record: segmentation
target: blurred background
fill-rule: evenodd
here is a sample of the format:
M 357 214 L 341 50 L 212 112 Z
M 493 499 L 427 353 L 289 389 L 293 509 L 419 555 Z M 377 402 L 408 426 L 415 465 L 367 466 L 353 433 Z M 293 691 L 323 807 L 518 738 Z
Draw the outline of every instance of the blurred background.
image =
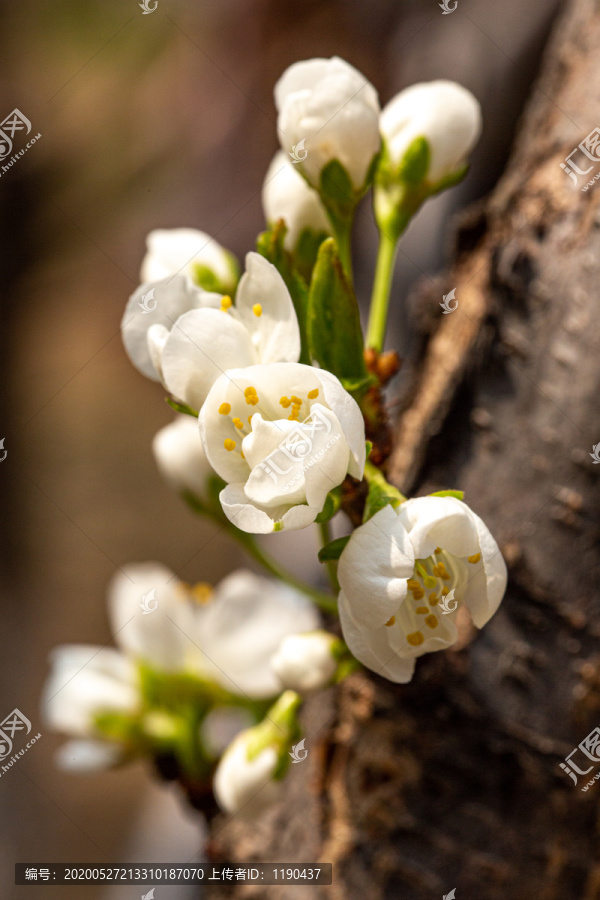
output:
M 141 377 L 126 360 L 118 329 L 125 302 L 137 285 L 146 232 L 157 227 L 191 226 L 207 231 L 243 259 L 264 224 L 259 199 L 263 176 L 277 147 L 272 86 L 285 67 L 300 58 L 340 55 L 360 69 L 379 91 L 382 103 L 412 82 L 437 78 L 456 79 L 475 93 L 484 108 L 484 135 L 465 184 L 426 206 L 404 240 L 399 258 L 390 344 L 402 348 L 410 340 L 411 324 L 402 302 L 412 283 L 440 271 L 452 236 L 451 214 L 487 193 L 502 172 L 525 99 L 530 94 L 557 1 L 543 0 L 524 6 L 520 0 L 459 0 L 455 14 L 443 15 L 435 0 L 234 0 L 159 1 L 155 12 L 145 16 L 135 0 L 25 0 L 18 4 L 0 3 L 3 38 L 0 119 L 18 107 L 42 136 L 0 179 L 0 256 L 2 260 L 1 357 L 4 367 L 0 428 L 7 456 L 0 467 L 3 649 L 0 660 L 0 719 L 19 707 L 43 737 L 0 781 L 0 878 L 2 898 L 63 896 L 64 888 L 14 887 L 14 862 L 186 861 L 202 850 L 201 824 L 174 789 L 160 785 L 143 765 L 101 775 L 76 777 L 57 771 L 52 758 L 61 740 L 45 729 L 39 699 L 52 646 L 70 642 L 104 644 L 111 641 L 105 610 L 105 588 L 117 565 L 158 558 L 188 581 L 215 581 L 244 561 L 236 547 L 186 510 L 160 481 L 151 455 L 151 438 L 172 417 L 160 388 Z M 304 574 L 319 579 L 313 534 L 297 533 L 267 539 L 268 548 Z M 372 275 L 377 235 L 368 204 L 359 211 L 356 233 L 357 285 L 364 301 Z M 111 900 L 140 895 L 136 888 L 82 887 L 77 898 Z M 160 897 L 187 898 L 185 888 L 160 888 Z

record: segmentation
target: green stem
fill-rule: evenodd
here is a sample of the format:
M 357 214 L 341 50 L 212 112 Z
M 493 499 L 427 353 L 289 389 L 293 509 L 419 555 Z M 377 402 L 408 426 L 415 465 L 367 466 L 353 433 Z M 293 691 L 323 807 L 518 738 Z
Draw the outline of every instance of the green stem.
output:
M 371 348 L 380 353 L 383 348 L 387 324 L 389 300 L 399 236 L 390 236 L 386 231 L 380 230 L 380 237 L 369 319 L 366 341 L 366 347 Z
M 337 565 L 335 560 L 326 560 L 326 566 L 332 590 L 337 594 L 340 589 L 339 583 L 337 577 Z M 322 547 L 331 542 L 331 535 L 328 521 L 319 523 L 320 539 L 321 537 Z
M 350 283 L 353 284 L 351 242 L 353 215 L 346 218 L 342 218 L 329 214 L 329 218 L 333 229 L 334 237 L 338 251 L 343 270 Z
M 325 612 L 332 613 L 337 613 L 337 603 L 333 597 L 312 587 L 297 577 L 286 569 L 260 546 L 250 534 L 232 530 L 228 531 L 245 550 L 271 574 L 275 577 L 309 596 L 317 606 Z

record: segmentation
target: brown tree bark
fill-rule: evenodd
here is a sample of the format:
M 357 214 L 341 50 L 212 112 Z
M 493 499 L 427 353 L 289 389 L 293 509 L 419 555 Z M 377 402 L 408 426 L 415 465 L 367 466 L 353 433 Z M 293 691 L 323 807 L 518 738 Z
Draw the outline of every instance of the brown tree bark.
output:
M 466 628 L 456 649 L 420 658 L 412 684 L 397 687 L 368 672 L 357 673 L 340 686 L 310 700 L 304 711 L 308 760 L 291 768 L 284 801 L 253 823 L 218 818 L 213 822 L 211 850 L 220 859 L 276 862 L 321 861 L 334 864 L 334 885 L 327 888 L 233 888 L 232 893 L 257 897 L 406 898 L 440 897 L 455 887 L 457 898 L 591 900 L 600 897 L 598 784 L 583 794 L 558 765 L 600 721 L 600 629 L 599 472 L 588 455 L 600 438 L 600 185 L 581 192 L 558 165 L 600 121 L 600 4 L 591 0 L 572 0 L 556 26 L 507 171 L 490 198 L 460 222 L 452 267 L 436 285 L 430 282 L 411 299 L 422 340 L 410 361 L 390 469 L 392 481 L 415 494 L 457 486 L 495 534 L 510 566 L 509 589 L 500 611 L 481 634 Z M 439 316 L 440 297 L 454 286 L 459 305 L 453 315 Z M 228 889 L 212 888 L 207 896 L 223 896 Z

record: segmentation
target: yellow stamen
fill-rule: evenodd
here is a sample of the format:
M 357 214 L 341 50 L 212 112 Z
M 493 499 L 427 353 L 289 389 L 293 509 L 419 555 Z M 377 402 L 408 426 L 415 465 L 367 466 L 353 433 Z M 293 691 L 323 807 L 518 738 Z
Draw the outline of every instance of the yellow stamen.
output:
M 476 554 L 467 558 L 469 563 L 474 564 L 478 563 L 481 559 L 481 555 L 482 554 L 478 553 Z
M 394 625 L 396 620 L 394 615 L 392 615 L 389 620 L 385 623 L 386 627 L 389 627 Z
M 435 593 L 431 593 L 433 594 L 430 594 L 428 599 L 430 606 L 435 606 L 439 602 L 439 598 L 438 597 Z
M 227 415 L 230 413 L 231 409 L 231 405 L 227 402 L 223 402 L 220 406 L 218 412 L 222 415 Z
M 448 595 L 450 589 L 444 586 L 442 589 L 441 593 L 444 597 Z
M 413 591 L 413 596 L 414 600 L 421 600 L 425 595 L 425 591 L 421 588 L 418 589 Z
M 419 631 L 406 635 L 407 642 L 413 646 L 417 646 L 421 645 L 424 641 L 423 634 Z
M 438 620 L 436 616 L 430 613 L 424 620 L 426 625 L 431 629 L 436 628 L 438 624 Z
M 436 547 L 434 553 L 437 554 L 441 553 L 442 551 L 440 547 Z
M 429 611 L 428 607 L 422 606 L 416 608 L 415 612 L 418 614 L 425 614 L 429 613 Z
M 257 405 L 259 402 L 259 397 L 255 394 L 246 394 L 245 400 L 248 405 Z
M 252 310 L 255 316 L 260 317 L 262 314 L 262 305 L 258 303 L 253 305 Z
M 248 417 L 248 423 L 251 424 L 251 422 L 253 414 L 250 414 Z
M 213 587 L 208 583 L 204 582 L 200 582 L 190 587 L 190 594 L 195 601 L 200 604 L 205 604 L 210 601 L 213 591 Z
M 227 311 L 232 305 L 232 301 L 231 296 L 225 295 L 221 299 L 220 305 L 222 311 Z
M 248 386 L 244 391 L 245 398 L 246 397 L 250 396 L 254 396 L 257 394 L 256 389 L 252 386 Z
M 318 388 L 313 390 L 309 391 L 307 395 L 308 399 L 314 399 L 318 396 L 319 392 Z
M 241 458 L 245 460 L 245 456 L 243 450 L 240 451 Z
M 407 584 L 408 590 L 412 591 L 419 588 L 420 584 L 417 580 L 413 579 L 408 579 Z
M 301 406 L 303 401 L 301 399 L 294 395 L 292 395 L 291 398 L 291 402 L 296 405 Z
M 291 400 L 285 396 L 282 396 L 279 402 L 282 407 L 288 409 L 291 404 Z
M 238 417 L 235 417 L 231 419 L 236 428 L 241 429 L 243 429 L 244 425 L 243 421 Z
M 236 441 L 232 439 L 228 438 L 224 440 L 224 448 L 228 451 L 232 451 L 235 449 L 236 445 Z

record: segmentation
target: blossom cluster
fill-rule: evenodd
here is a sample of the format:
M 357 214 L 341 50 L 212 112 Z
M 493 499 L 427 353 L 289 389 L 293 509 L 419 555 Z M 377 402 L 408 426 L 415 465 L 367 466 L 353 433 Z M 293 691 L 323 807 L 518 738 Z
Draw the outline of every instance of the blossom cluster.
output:
M 402 234 L 423 202 L 463 178 L 482 127 L 479 103 L 465 88 L 445 80 L 415 85 L 394 96 L 382 110 L 375 87 L 348 63 L 336 57 L 294 63 L 274 87 L 281 146 L 267 170 L 261 195 L 267 228 L 240 267 L 233 254 L 204 232 L 189 228 L 150 232 L 139 285 L 127 303 L 121 324 L 125 350 L 138 372 L 161 385 L 178 415 L 155 436 L 152 449 L 163 478 L 199 513 L 211 517 L 271 572 L 269 580 L 244 570 L 229 575 L 216 587 L 184 584 L 162 564 L 125 566 L 108 589 L 111 623 L 118 649 L 77 646 L 56 649 L 44 704 L 51 724 L 73 738 L 61 749 L 61 763 L 82 770 L 115 764 L 137 755 L 151 756 L 162 771 L 167 763 L 187 788 L 212 778 L 216 798 L 226 812 L 251 811 L 275 799 L 289 762 L 291 744 L 303 733 L 298 715 L 304 694 L 336 683 L 360 663 L 391 682 L 406 683 L 413 677 L 416 657 L 451 646 L 457 639 L 457 622 L 465 610 L 479 629 L 495 614 L 506 588 L 506 569 L 500 550 L 485 524 L 454 490 L 407 500 L 385 477 L 386 448 L 377 441 L 387 426 L 382 398 L 388 377 L 381 366 L 395 250 Z M 333 593 L 304 584 L 268 558 L 253 536 L 302 529 L 318 522 Z M 363 335 L 352 273 L 351 230 L 357 204 L 370 189 L 381 242 L 366 339 Z M 329 521 L 342 509 L 359 525 L 343 539 L 327 539 Z M 327 612 L 326 628 L 315 604 Z

